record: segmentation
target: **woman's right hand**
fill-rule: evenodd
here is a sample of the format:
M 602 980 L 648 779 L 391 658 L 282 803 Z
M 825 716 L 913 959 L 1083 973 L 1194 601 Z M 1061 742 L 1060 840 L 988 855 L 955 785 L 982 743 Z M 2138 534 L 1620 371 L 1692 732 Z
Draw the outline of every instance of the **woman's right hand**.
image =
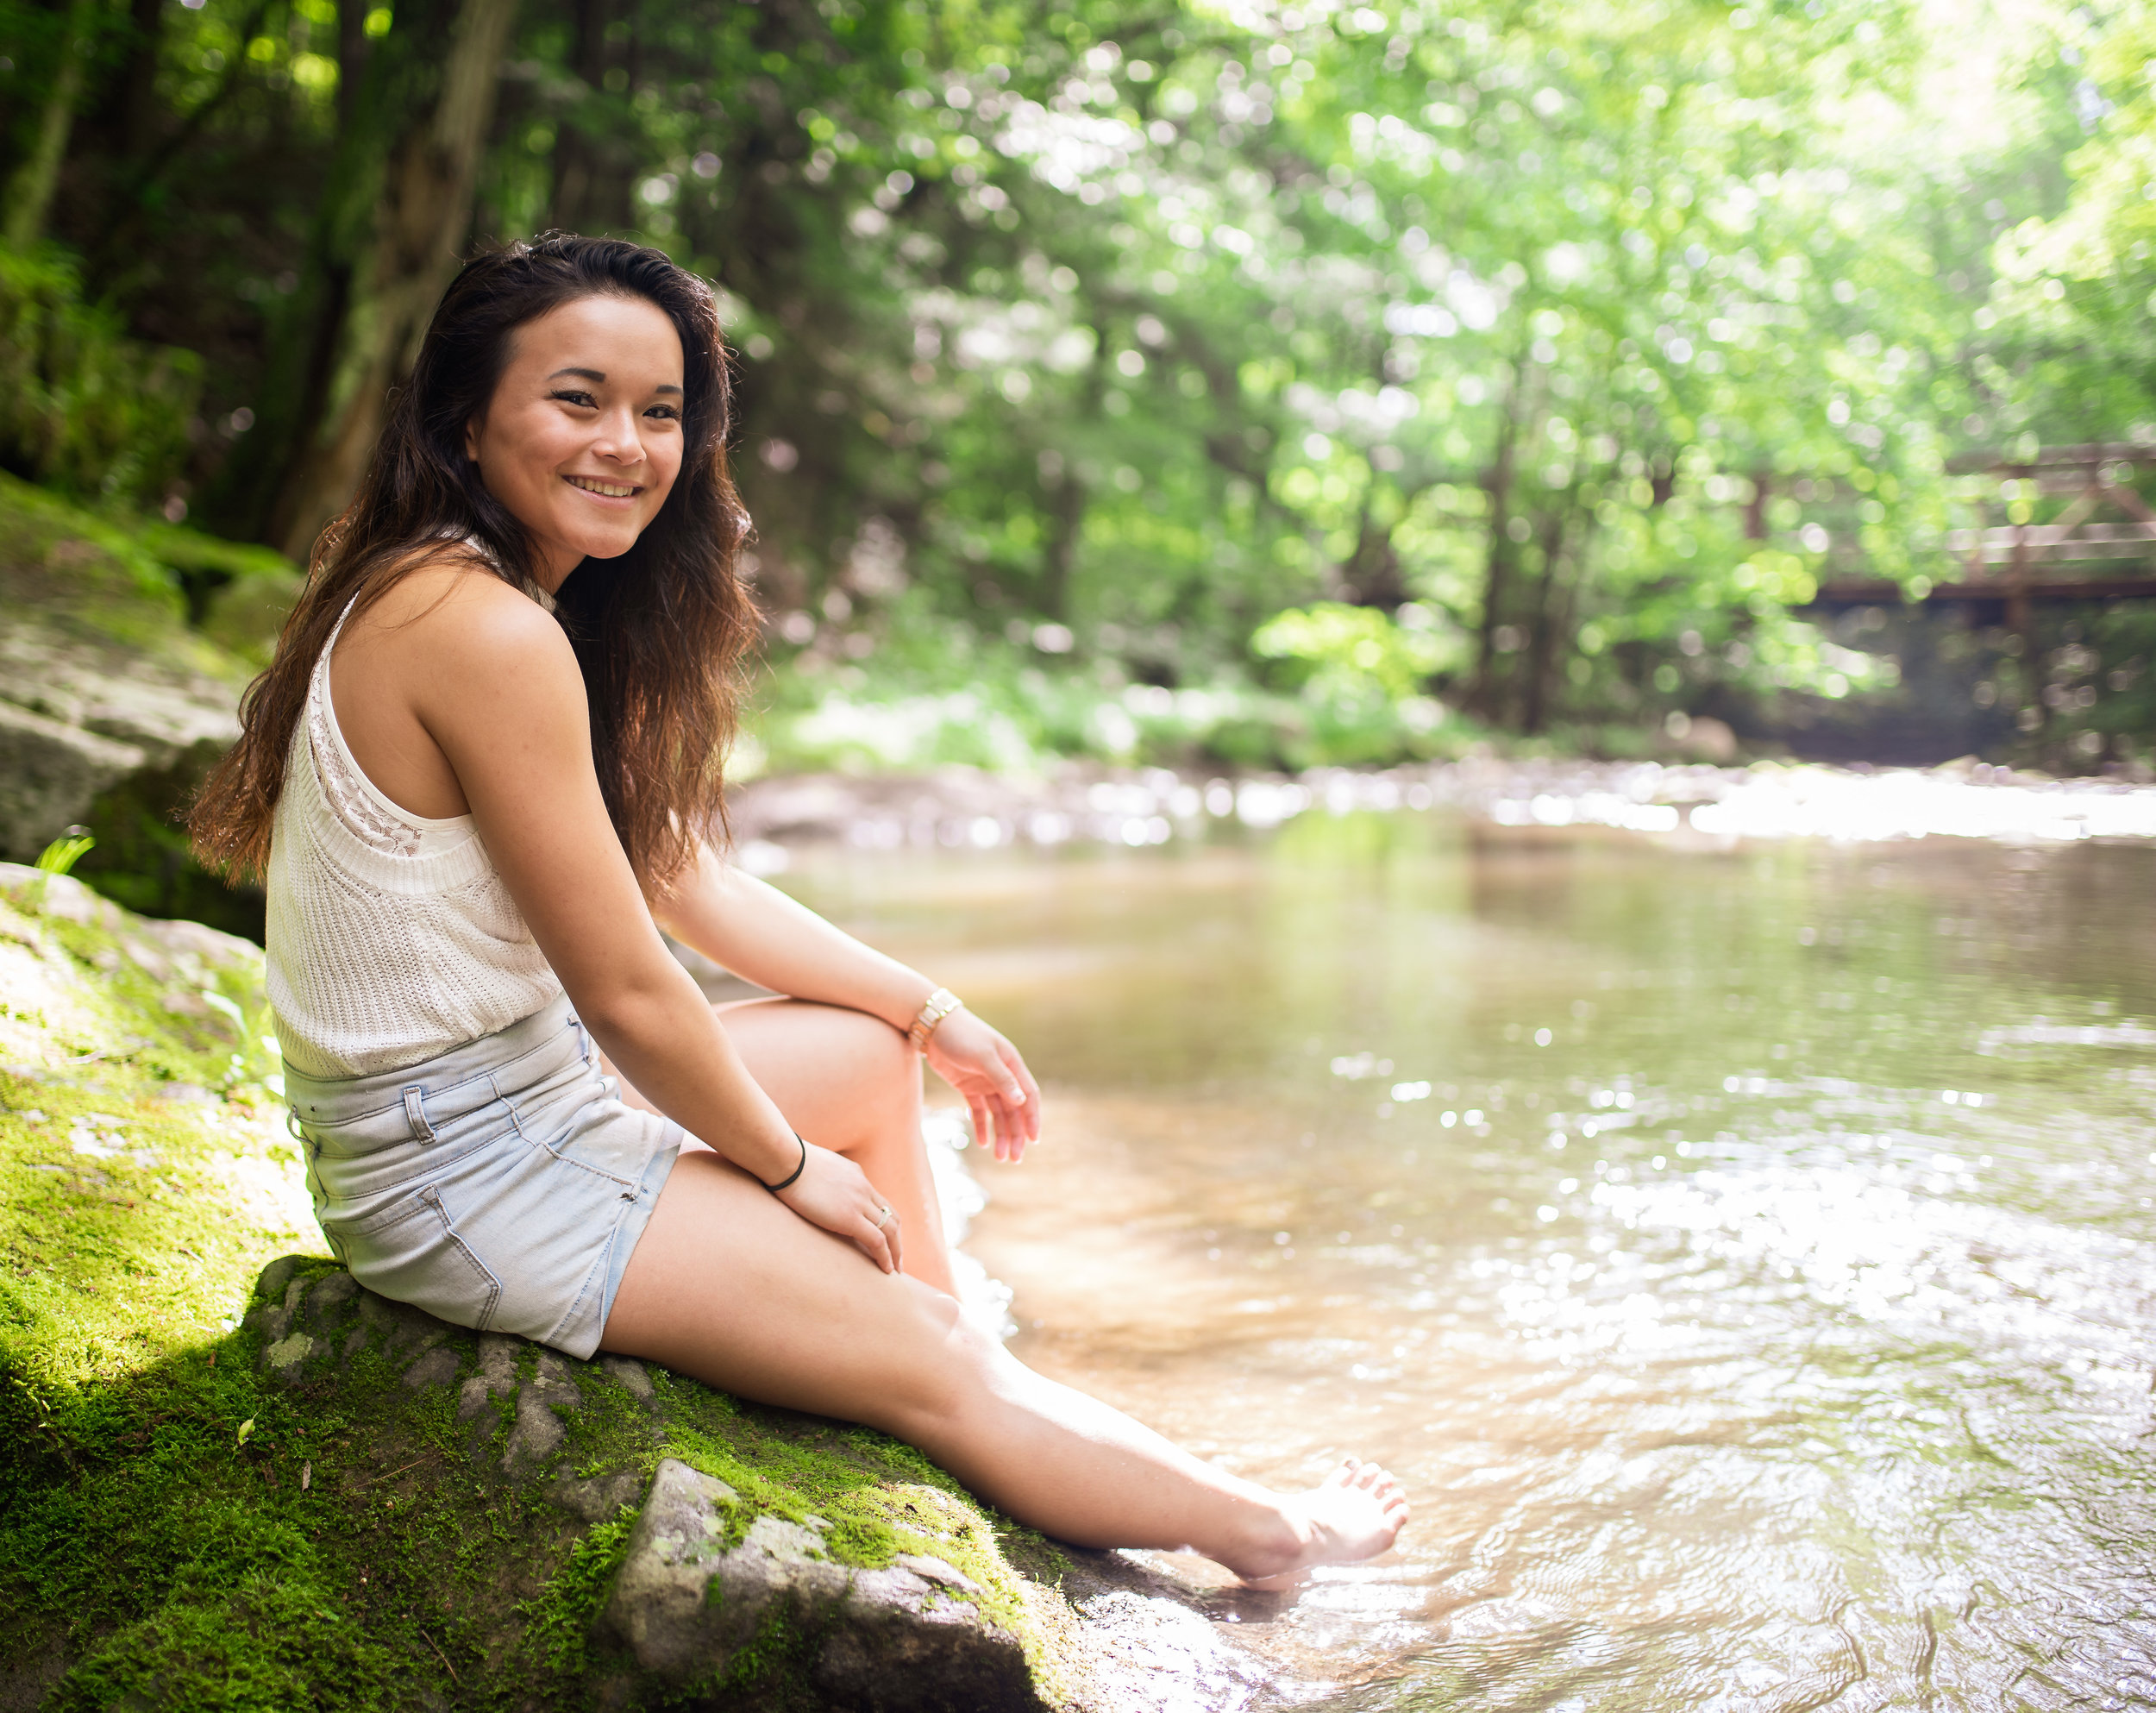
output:
M 777 1195 L 779 1199 L 802 1218 L 849 1241 L 886 1273 L 897 1273 L 902 1260 L 900 1217 L 881 1198 L 856 1163 L 840 1153 L 805 1143 L 806 1152 L 800 1177 Z

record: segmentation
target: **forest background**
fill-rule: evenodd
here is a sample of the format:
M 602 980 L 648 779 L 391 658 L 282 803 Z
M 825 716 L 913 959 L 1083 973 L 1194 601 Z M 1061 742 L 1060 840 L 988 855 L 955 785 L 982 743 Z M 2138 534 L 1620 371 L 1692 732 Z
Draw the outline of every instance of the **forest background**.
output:
M 2020 624 L 1922 598 L 1957 569 L 1949 532 L 2058 514 L 2047 489 L 1981 466 L 2061 443 L 2117 442 L 2121 489 L 2156 467 L 2156 97 L 2152 8 L 2001 0 L 1244 4 L 1243 0 L 0 0 L 0 465 L 158 543 L 198 618 L 236 565 L 191 531 L 266 544 L 298 559 L 345 499 L 441 286 L 473 244 L 558 226 L 653 242 L 718 285 L 743 384 L 737 473 L 758 528 L 749 564 L 768 618 L 767 674 L 739 767 L 1039 766 L 1054 756 L 1283 768 L 1455 756 L 1479 744 L 1610 755 L 1670 753 L 1726 727 L 1751 751 L 1929 762 L 1966 752 L 2059 770 L 2143 770 L 2156 744 L 2156 613 L 2148 603 L 2043 606 Z M 1882 599 L 1819 606 L 1821 585 L 1875 583 Z

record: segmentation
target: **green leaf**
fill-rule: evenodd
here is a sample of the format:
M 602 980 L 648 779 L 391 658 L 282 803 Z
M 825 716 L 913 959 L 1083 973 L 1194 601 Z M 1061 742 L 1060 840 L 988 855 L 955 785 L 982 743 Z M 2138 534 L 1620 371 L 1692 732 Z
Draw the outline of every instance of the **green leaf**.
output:
M 95 845 L 95 838 L 78 828 L 71 828 L 67 833 L 47 844 L 35 860 L 34 866 L 47 874 L 67 875 L 78 861 Z

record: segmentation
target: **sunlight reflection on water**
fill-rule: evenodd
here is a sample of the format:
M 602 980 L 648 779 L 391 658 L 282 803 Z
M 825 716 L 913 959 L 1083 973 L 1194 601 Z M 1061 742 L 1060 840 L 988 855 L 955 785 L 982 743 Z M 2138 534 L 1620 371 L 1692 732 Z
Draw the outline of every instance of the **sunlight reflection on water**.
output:
M 812 858 L 793 878 L 812 900 L 946 981 L 1021 1043 L 1049 1087 L 1048 1139 L 1021 1168 L 975 1167 L 990 1195 L 970 1247 L 1013 1290 L 1018 1352 L 1235 1468 L 1274 1482 L 1308 1478 L 1347 1448 L 1388 1461 L 1410 1485 L 1419 1512 L 1397 1553 L 1319 1578 L 1293 1603 L 1219 1593 L 1216 1612 L 1301 1682 L 1354 1709 L 2122 1707 L 2156 1704 L 2155 1497 L 2148 1330 L 2156 1301 L 2156 849 L 2078 839 L 2038 850 L 1967 841 L 1677 850 L 1601 831 L 1476 825 L 1439 813 L 1300 817 L 1258 841 L 1062 856 Z
M 768 778 L 748 786 L 737 804 L 749 831 L 735 858 L 755 874 L 785 872 L 793 852 L 774 839 L 831 836 L 862 850 L 1055 849 L 1074 844 L 1143 848 L 1206 840 L 1227 829 L 1266 831 L 1310 816 L 1454 809 L 1505 827 L 1599 825 L 1659 836 L 1680 845 L 1810 836 L 1843 842 L 1947 836 L 2035 844 L 2092 838 L 2156 840 L 2156 786 L 2121 778 L 2051 779 L 1966 761 L 1927 770 L 1877 771 L 1762 762 L 1748 766 L 1482 758 L 1376 770 L 1319 768 L 1294 776 L 1211 777 L 1158 768 L 1121 769 L 1104 778 L 1086 767 L 1025 782 L 953 767 L 925 778 L 881 780 L 824 775 Z

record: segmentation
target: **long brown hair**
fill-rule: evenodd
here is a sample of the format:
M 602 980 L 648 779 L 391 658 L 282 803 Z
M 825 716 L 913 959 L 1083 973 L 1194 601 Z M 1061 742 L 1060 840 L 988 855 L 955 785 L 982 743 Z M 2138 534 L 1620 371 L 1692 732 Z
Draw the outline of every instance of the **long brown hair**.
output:
M 556 593 L 556 615 L 573 646 L 587 691 L 595 767 L 612 823 L 645 891 L 657 895 L 692 862 L 704 838 L 725 828 L 722 762 L 735 728 L 742 663 L 755 632 L 755 611 L 735 566 L 749 522 L 729 477 L 730 382 L 715 302 L 709 287 L 658 251 L 619 241 L 551 233 L 483 253 L 464 266 L 436 308 L 408 382 L 398 392 L 357 497 L 317 542 L 304 591 L 283 626 L 273 664 L 248 687 L 241 705 L 242 737 L 210 774 L 191 813 L 188 827 L 201 860 L 234 877 L 260 875 L 267 863 L 273 817 L 314 664 L 343 614 L 364 611 L 447 539 L 471 538 L 505 580 L 521 587 L 535 562 L 528 531 L 486 487 L 465 449 L 466 424 L 492 399 L 516 329 L 570 301 L 600 293 L 646 298 L 674 321 L 684 355 L 683 464 L 667 499 L 631 549 L 617 559 L 586 562 Z

